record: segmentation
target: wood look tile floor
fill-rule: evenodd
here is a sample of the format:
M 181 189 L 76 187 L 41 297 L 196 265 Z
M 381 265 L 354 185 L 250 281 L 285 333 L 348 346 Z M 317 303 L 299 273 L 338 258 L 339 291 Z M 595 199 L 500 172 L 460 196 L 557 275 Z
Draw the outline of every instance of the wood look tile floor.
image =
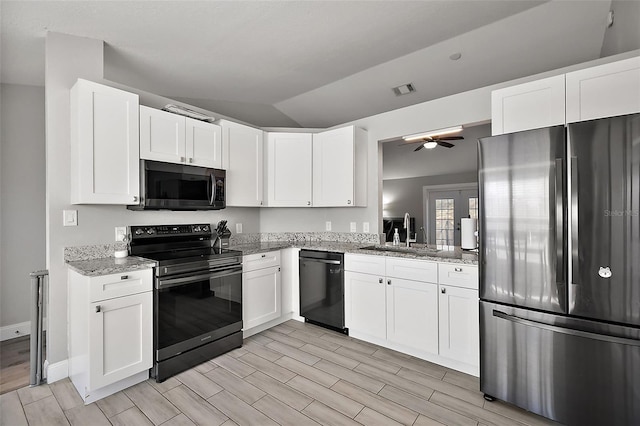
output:
M 164 425 L 292 425 L 412 425 L 419 426 L 452 425 L 486 426 L 551 425 L 557 423 L 501 402 L 486 402 L 480 392 L 477 378 L 318 327 L 294 321 L 289 321 L 245 340 L 244 346 L 160 383 L 149 380 L 91 404 L 85 406 L 69 379 L 33 388 L 23 387 L 0 396 L 0 424 L 9 426 L 32 425 Z
M 2 394 L 21 388 L 29 384 L 30 374 L 30 339 L 28 335 L 0 342 L 0 394 Z

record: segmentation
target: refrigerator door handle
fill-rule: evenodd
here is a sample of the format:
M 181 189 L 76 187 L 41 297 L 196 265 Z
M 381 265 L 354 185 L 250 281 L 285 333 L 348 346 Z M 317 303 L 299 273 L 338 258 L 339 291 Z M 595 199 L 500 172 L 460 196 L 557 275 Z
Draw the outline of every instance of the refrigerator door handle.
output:
M 558 333 L 607 342 L 632 346 L 640 346 L 640 340 L 619 337 L 590 332 L 568 328 L 555 326 L 532 320 L 526 319 L 516 316 L 507 314 L 501 311 L 493 310 L 493 316 L 515 323 L 538 328 Z
M 570 156 L 569 169 L 567 174 L 569 181 L 569 234 L 567 239 L 569 260 L 568 269 L 568 311 L 572 313 L 576 302 L 575 285 L 579 284 L 580 279 L 579 274 L 579 251 L 578 228 L 578 177 L 577 156 Z M 569 155 L 571 155 L 571 142 L 569 137 Z
M 556 282 L 565 284 L 564 266 L 565 262 L 565 249 L 564 236 L 566 235 L 565 222 L 564 187 L 564 159 L 560 158 L 555 158 L 555 196 L 556 246 Z

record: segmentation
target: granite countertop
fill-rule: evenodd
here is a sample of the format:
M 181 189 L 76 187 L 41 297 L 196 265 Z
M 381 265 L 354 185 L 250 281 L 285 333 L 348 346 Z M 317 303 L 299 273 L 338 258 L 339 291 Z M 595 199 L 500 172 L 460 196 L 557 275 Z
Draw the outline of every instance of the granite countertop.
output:
M 119 273 L 156 267 L 156 262 L 152 260 L 136 256 L 129 256 L 124 258 L 109 257 L 86 260 L 69 261 L 67 264 L 69 268 L 85 276 L 99 276 Z
M 315 242 L 311 241 L 296 241 L 292 242 L 280 241 L 278 242 L 262 242 L 232 245 L 228 248 L 241 251 L 245 255 L 260 253 L 287 248 L 296 248 L 314 250 L 371 255 L 420 259 L 439 262 L 459 263 L 477 265 L 478 263 L 478 257 L 477 253 L 464 251 L 461 248 L 457 247 L 450 251 L 446 250 L 436 252 L 428 248 L 417 248 L 409 252 L 395 251 L 387 251 L 367 250 L 363 248 L 375 246 L 373 244 L 324 241 L 319 241 Z M 378 244 L 374 247 L 386 247 Z

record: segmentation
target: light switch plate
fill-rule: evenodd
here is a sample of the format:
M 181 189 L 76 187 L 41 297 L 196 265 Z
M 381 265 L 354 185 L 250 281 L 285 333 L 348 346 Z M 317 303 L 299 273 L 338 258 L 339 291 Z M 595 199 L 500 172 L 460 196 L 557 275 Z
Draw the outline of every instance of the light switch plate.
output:
M 364 233 L 368 233 L 369 231 L 369 222 L 363 222 L 363 224 L 362 228 Z
M 236 223 L 236 232 L 237 234 L 241 234 L 243 232 L 242 227 L 242 223 Z
M 325 226 L 325 230 L 327 231 L 331 231 L 332 227 L 331 221 L 326 221 Z
M 78 219 L 77 210 L 63 210 L 63 226 L 77 226 L 78 224 Z
M 356 232 L 357 228 L 356 222 L 350 222 L 350 232 Z
M 115 241 L 118 242 L 124 241 L 126 234 L 126 227 L 115 227 Z

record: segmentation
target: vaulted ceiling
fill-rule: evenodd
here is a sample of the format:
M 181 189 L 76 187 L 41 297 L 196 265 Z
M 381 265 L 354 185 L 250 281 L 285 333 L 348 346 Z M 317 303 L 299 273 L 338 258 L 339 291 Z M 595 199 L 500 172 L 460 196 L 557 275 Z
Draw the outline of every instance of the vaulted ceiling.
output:
M 2 83 L 44 85 L 44 49 L 47 30 L 105 40 L 105 78 L 262 126 L 324 127 L 440 97 L 601 57 L 609 9 L 621 2 L 602 1 L 385 1 L 1 1 L 1 79 Z M 633 32 L 625 43 L 612 46 L 605 55 L 640 48 L 640 38 Z M 412 82 L 417 92 L 397 97 L 390 88 Z M 449 59 L 454 52 L 462 54 L 459 60 Z M 640 14 L 640 6 L 630 10 Z

